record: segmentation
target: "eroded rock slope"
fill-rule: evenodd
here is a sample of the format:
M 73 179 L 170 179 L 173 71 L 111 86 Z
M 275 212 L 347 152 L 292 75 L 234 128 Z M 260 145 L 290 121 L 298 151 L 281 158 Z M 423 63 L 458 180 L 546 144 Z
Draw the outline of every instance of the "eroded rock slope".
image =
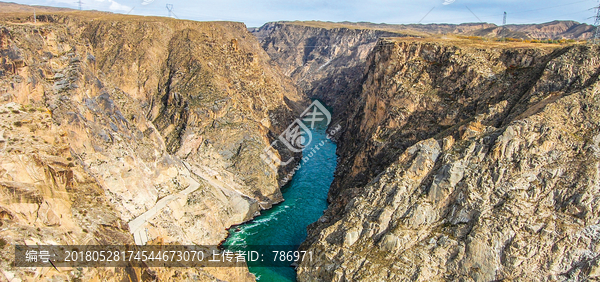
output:
M 0 20 L 0 192 L 2 272 L 7 279 L 123 279 L 135 281 L 145 279 L 254 280 L 245 268 L 227 269 L 138 269 L 134 271 L 89 268 L 82 271 L 56 271 L 52 269 L 27 270 L 10 267 L 14 244 L 131 244 L 146 237 L 153 243 L 170 243 L 215 245 L 226 237 L 226 228 L 252 218 L 262 209 L 282 200 L 277 174 L 266 168 L 259 155 L 275 136 L 282 132 L 304 103 L 290 82 L 268 63 L 268 57 L 243 24 L 223 22 L 205 23 L 161 18 L 124 16 L 95 12 L 39 12 L 35 25 L 31 14 L 5 13 Z M 282 149 L 279 154 L 291 154 Z
M 276 22 L 268 23 L 259 28 L 251 29 L 274 62 L 289 76 L 308 97 L 322 100 L 334 108 L 335 124 L 340 123 L 344 125 L 349 119 L 354 109 L 362 105 L 355 100 L 360 96 L 368 56 L 379 38 L 388 37 L 404 37 L 439 38 L 460 36 L 480 36 L 493 41 L 503 37 L 510 37 L 526 39 L 566 39 L 585 40 L 591 38 L 595 30 L 593 26 L 572 21 L 556 21 L 540 24 L 508 25 L 500 27 L 493 24 L 481 23 L 453 24 L 410 24 L 404 25 L 342 22 L 338 23 L 313 21 L 295 21 L 293 22 Z
M 459 280 L 489 281 L 510 280 L 539 281 L 583 281 L 600 275 L 599 256 L 600 223 L 599 164 L 600 118 L 598 77 L 600 66 L 598 46 L 585 45 L 563 46 L 486 44 L 459 40 L 381 39 L 368 59 L 368 66 L 357 106 L 349 117 L 338 148 L 340 161 L 329 197 L 331 205 L 318 222 L 310 226 L 308 239 L 301 248 L 315 252 L 317 258 L 312 263 L 304 262 L 299 267 L 299 281 L 436 281 Z
M 301 22 L 278 22 L 274 23 L 268 23 L 253 31 L 270 57 L 295 83 L 302 90 L 306 96 L 316 99 L 320 99 L 330 106 L 334 108 L 334 113 L 338 118 L 342 115 L 352 99 L 360 89 L 364 72 L 366 59 L 380 37 L 398 36 L 404 36 L 404 33 L 344 25 L 333 25 L 329 23 L 313 22 L 309 24 Z M 343 121 L 341 117 L 336 120 Z

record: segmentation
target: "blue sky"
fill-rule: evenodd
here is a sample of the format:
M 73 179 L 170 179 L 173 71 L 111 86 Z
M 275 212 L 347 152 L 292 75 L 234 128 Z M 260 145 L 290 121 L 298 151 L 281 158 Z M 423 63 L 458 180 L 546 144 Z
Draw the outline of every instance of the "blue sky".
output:
M 223 20 L 244 22 L 248 27 L 256 27 L 270 21 L 293 20 L 352 21 L 365 21 L 377 23 L 389 23 L 393 24 L 416 23 L 423 19 L 421 23 L 450 23 L 479 22 L 478 18 L 485 22 L 501 24 L 504 10 L 508 13 L 508 23 L 518 24 L 527 23 L 540 23 L 555 20 L 572 20 L 593 24 L 591 17 L 595 15 L 595 11 L 589 9 L 599 5 L 597 0 L 554 0 L 540 1 L 506 0 L 481 1 L 473 0 L 425 0 L 421 1 L 389 0 L 351 0 L 347 1 L 319 0 L 294 1 L 288 0 L 257 0 L 253 1 L 231 0 L 212 1 L 170 0 L 82 0 L 84 9 L 91 9 L 140 15 L 168 16 L 166 4 L 174 4 L 174 13 L 178 18 L 205 21 Z M 74 8 L 78 8 L 77 0 L 11 0 L 23 4 L 32 4 Z

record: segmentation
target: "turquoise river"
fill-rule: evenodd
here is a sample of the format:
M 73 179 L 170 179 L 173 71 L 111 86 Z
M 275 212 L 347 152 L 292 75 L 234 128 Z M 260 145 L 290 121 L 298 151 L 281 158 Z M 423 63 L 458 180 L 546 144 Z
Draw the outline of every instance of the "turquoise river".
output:
M 263 246 L 270 245 L 296 246 L 306 239 L 308 225 L 318 220 L 327 206 L 327 193 L 334 176 L 334 172 L 337 164 L 336 144 L 327 138 L 326 124 L 319 124 L 312 131 L 312 142 L 305 147 L 304 157 L 308 155 L 308 150 L 316 145 L 323 144 L 309 160 L 301 162 L 301 166 L 297 171 L 290 182 L 281 189 L 285 200 L 271 209 L 263 211 L 261 215 L 253 220 L 239 226 L 235 226 L 230 229 L 230 234 L 223 246 L 234 251 L 236 246 L 249 245 Z M 259 265 L 249 267 L 250 271 L 257 277 L 257 281 L 296 281 L 296 274 L 293 267 L 277 267 L 263 266 Z

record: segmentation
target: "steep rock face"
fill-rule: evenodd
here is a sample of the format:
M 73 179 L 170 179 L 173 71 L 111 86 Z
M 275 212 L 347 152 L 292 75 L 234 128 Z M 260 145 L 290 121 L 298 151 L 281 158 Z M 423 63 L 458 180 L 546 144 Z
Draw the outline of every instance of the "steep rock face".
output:
M 336 121 L 344 123 L 355 108 L 361 105 L 355 100 L 360 94 L 367 57 L 380 37 L 440 37 L 440 35 L 472 35 L 486 37 L 510 37 L 528 39 L 572 39 L 583 40 L 591 38 L 595 27 L 571 21 L 557 21 L 534 25 L 508 25 L 500 27 L 492 24 L 479 23 L 461 24 L 414 24 L 402 25 L 342 22 L 338 23 L 309 21 L 307 22 L 280 22 L 268 23 L 252 31 L 271 58 L 299 87 L 308 97 L 320 99 L 333 107 Z
M 123 16 L 92 12 L 38 14 L 36 25 L 30 15 L 11 14 L 3 16 L 0 28 L 0 92 L 2 119 L 0 151 L 0 187 L 2 191 L 2 240 L 8 244 L 128 244 L 143 231 L 153 243 L 217 244 L 227 236 L 226 228 L 252 218 L 261 209 L 281 200 L 277 173 L 268 169 L 259 156 L 272 138 L 284 130 L 303 102 L 290 82 L 268 63 L 268 57 L 242 23 L 204 23 L 169 19 Z M 113 279 L 170 278 L 245 281 L 254 278 L 242 267 L 233 269 L 144 269 L 120 273 Z M 10 259 L 1 261 L 5 277 L 59 279 L 109 279 L 114 271 L 109 269 L 57 273 L 53 270 L 32 273 L 10 267 Z M 12 258 L 11 248 L 2 248 L 4 258 Z M 292 154 L 279 149 L 281 155 Z M 155 214 L 151 208 L 160 207 Z
M 479 45 L 466 42 L 436 42 L 424 40 L 381 40 L 369 58 L 369 67 L 360 98 L 361 105 L 352 115 L 347 129 L 341 137 L 339 167 L 330 195 L 331 206 L 317 222 L 309 227 L 309 237 L 302 247 L 315 253 L 314 262 L 303 262 L 298 271 L 300 281 L 473 280 L 477 281 L 508 280 L 583 280 L 600 275 L 598 258 L 600 233 L 599 224 L 599 156 L 597 150 L 599 137 L 598 76 L 600 65 L 597 46 L 576 46 L 540 49 L 531 46 Z
M 395 37 L 406 36 L 402 33 L 362 27 L 356 27 L 344 25 L 338 26 L 334 24 L 314 22 L 314 23 L 280 22 L 276 23 L 268 23 L 253 32 L 259 39 L 263 48 L 286 75 L 290 76 L 299 88 L 309 97 L 323 100 L 327 104 L 334 108 L 334 113 L 341 121 L 345 108 L 351 108 L 350 104 L 352 99 L 360 89 L 366 61 L 368 55 L 380 37 Z
M 404 151 L 418 141 L 433 137 L 457 133 L 460 126 L 472 121 L 476 115 L 488 111 L 492 113 L 482 122 L 486 125 L 499 126 L 514 107 L 523 103 L 531 88 L 549 61 L 565 50 L 553 47 L 539 48 L 506 48 L 500 44 L 482 50 L 481 46 L 460 40 L 438 41 L 409 39 L 405 41 L 383 40 L 371 56 L 364 85 L 354 109 L 347 117 L 350 121 L 342 137 L 343 141 L 338 150 L 341 159 L 330 193 L 330 201 L 340 193 L 340 187 L 358 187 L 365 184 L 382 171 Z
M 115 28 L 100 21 L 92 24 L 83 32 L 100 54 L 96 61 L 110 80 L 127 86 L 132 95 L 140 96 L 149 108 L 147 114 L 165 138 L 167 151 L 202 167 L 209 167 L 205 173 L 220 178 L 236 179 L 237 183 L 227 183 L 246 194 L 258 199 L 266 206 L 282 200 L 276 181 L 278 176 L 266 170 L 256 158 L 268 144 L 267 133 L 278 134 L 284 130 L 293 116 L 290 107 L 300 111 L 302 105 L 294 87 L 267 63 L 268 57 L 261 51 L 254 38 L 246 32 L 242 23 L 203 23 L 174 21 L 175 29 L 164 23 L 147 21 Z M 129 34 L 140 35 L 124 37 L 120 36 L 123 29 Z

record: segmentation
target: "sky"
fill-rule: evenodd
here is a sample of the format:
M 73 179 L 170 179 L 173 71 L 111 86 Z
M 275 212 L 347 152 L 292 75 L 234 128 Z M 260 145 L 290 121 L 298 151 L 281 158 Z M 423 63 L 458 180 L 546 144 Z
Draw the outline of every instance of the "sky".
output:
M 507 24 L 524 24 L 548 22 L 554 20 L 572 20 L 582 23 L 593 24 L 596 12 L 593 8 L 599 5 L 598 0 L 550 0 L 542 1 L 512 0 L 493 0 L 489 1 L 473 0 L 424 0 L 420 1 L 396 0 L 350 0 L 346 1 L 328 0 L 306 0 L 302 1 L 280 0 L 216 0 L 211 1 L 195 0 L 82 0 L 82 9 L 108 11 L 117 13 L 141 15 L 168 16 L 167 4 L 173 4 L 173 15 L 180 19 L 188 19 L 202 21 L 212 21 L 219 20 L 243 22 L 249 27 L 258 27 L 270 21 L 314 20 L 338 22 L 342 21 L 398 24 L 419 23 L 449 23 L 484 22 L 502 24 L 503 13 L 507 11 Z M 4 0 L 24 4 L 74 8 L 79 9 L 78 0 Z

